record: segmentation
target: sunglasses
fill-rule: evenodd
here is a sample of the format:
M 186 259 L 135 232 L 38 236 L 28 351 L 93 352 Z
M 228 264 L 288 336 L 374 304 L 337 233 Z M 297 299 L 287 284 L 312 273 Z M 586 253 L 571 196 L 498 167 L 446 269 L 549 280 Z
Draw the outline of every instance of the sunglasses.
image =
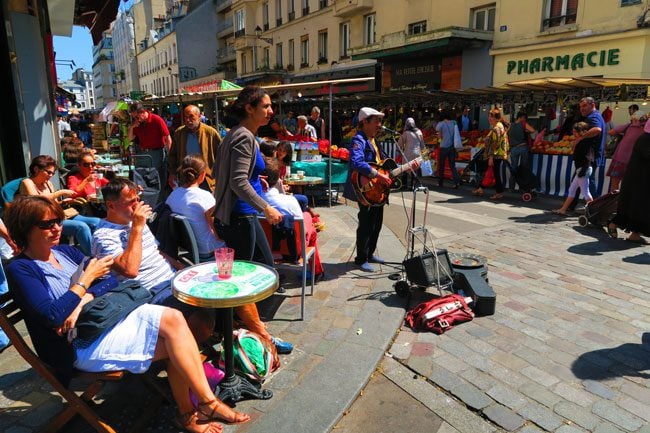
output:
M 53 176 L 55 173 L 56 172 L 52 170 L 42 169 L 42 171 L 46 172 L 49 176 Z
M 81 164 L 83 165 L 81 166 L 88 168 L 88 167 L 92 167 L 96 166 L 96 163 L 94 162 L 89 162 L 91 163 L 85 162 Z
M 55 218 L 50 220 L 40 221 L 34 225 L 40 229 L 43 230 L 49 230 L 53 229 L 55 225 L 61 226 L 62 222 L 62 218 Z

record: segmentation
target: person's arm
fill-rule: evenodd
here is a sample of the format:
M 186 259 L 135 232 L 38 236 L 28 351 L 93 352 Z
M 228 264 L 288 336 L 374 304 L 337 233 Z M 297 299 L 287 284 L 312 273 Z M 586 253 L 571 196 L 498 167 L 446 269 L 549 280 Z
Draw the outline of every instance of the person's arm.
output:
M 325 120 L 322 117 L 321 120 L 321 136 L 324 140 L 327 137 L 326 132 Z
M 138 125 L 135 123 L 131 123 L 128 128 L 127 131 L 127 137 L 130 142 L 132 142 L 135 140 L 136 134 L 134 130 Z
M 526 122 L 525 125 L 525 129 L 530 133 L 535 133 L 537 132 L 530 124 Z
M 214 229 L 214 214 L 215 208 L 214 204 L 211 208 L 204 212 L 204 216 L 205 216 L 208 227 L 210 231 L 215 237 L 217 236 Z
M 68 189 L 63 189 L 49 193 L 39 193 L 39 192 L 34 183 L 30 178 L 26 178 L 21 182 L 20 189 L 21 194 L 26 195 L 40 195 L 52 199 L 57 200 L 60 198 L 74 195 L 75 191 Z M 52 190 L 54 189 L 53 185 L 48 181 L 49 186 Z
M 14 255 L 18 255 L 20 251 L 20 250 L 15 243 L 8 232 L 8 231 L 2 219 L 0 219 L 0 236 L 6 241 L 8 245 L 12 248 Z
M 172 143 L 172 139 L 170 135 L 168 133 L 167 135 L 163 137 L 163 142 L 166 150 L 169 151 L 171 147 Z

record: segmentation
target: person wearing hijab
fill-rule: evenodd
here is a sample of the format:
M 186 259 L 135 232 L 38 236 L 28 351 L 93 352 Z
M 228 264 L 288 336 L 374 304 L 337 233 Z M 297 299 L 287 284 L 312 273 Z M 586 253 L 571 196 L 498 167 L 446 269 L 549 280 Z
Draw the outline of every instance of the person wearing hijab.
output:
M 402 151 L 403 155 L 407 161 L 411 161 L 421 156 L 422 150 L 424 147 L 424 140 L 423 135 L 420 129 L 416 127 L 414 119 L 410 117 L 406 119 L 404 130 L 397 143 L 399 147 Z M 402 178 L 402 183 L 405 188 L 409 188 L 408 183 L 408 178 L 411 177 L 411 187 L 413 187 L 415 183 L 416 175 L 413 171 L 403 173 Z M 419 168 L 417 174 L 419 177 Z

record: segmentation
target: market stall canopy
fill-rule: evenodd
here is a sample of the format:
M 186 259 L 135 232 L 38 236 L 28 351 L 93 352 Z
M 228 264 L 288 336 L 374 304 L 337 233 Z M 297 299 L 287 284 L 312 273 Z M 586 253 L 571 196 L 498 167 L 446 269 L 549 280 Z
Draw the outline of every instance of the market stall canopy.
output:
M 470 88 L 454 92 L 453 93 L 459 95 L 473 95 L 497 93 L 507 92 L 532 91 L 545 91 L 562 90 L 583 88 L 617 87 L 625 85 L 633 85 L 650 86 L 650 79 L 624 78 L 603 78 L 593 77 L 565 78 L 553 77 L 516 81 L 510 82 L 498 87 Z
M 101 40 L 102 32 L 108 29 L 111 23 L 115 18 L 117 14 L 120 0 L 67 0 L 75 3 L 74 12 L 74 20 L 73 24 L 87 26 L 90 30 L 94 46 Z M 50 15 L 53 8 L 50 6 Z M 60 0 L 62 3 L 66 0 Z

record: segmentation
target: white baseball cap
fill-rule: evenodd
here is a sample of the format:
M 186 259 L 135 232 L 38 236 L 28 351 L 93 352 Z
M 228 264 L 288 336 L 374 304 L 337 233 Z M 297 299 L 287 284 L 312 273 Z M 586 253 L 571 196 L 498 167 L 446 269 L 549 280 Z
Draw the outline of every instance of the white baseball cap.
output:
M 358 120 L 361 121 L 371 116 L 377 116 L 383 119 L 384 115 L 385 114 L 381 112 L 369 107 L 362 107 L 359 111 L 358 116 Z

